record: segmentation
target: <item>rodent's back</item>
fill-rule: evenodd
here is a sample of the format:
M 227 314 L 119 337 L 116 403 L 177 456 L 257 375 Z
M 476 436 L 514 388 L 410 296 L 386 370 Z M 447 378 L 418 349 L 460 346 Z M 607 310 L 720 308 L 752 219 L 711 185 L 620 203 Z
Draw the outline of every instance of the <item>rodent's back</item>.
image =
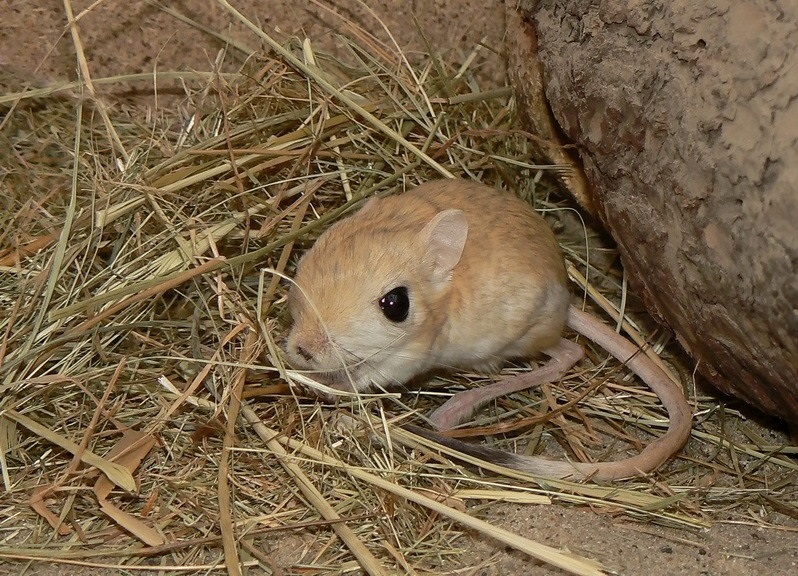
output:
M 405 197 L 416 197 L 433 206 L 435 212 L 451 208 L 459 209 L 466 213 L 469 224 L 469 240 L 466 247 L 469 256 L 480 258 L 486 250 L 492 251 L 492 260 L 508 271 L 529 266 L 532 273 L 544 277 L 546 281 L 566 283 L 566 273 L 560 247 L 550 228 L 540 215 L 526 202 L 511 194 L 480 183 L 457 179 L 427 182 L 403 194 L 385 199 L 400 202 Z M 409 210 L 418 213 L 417 207 L 413 205 Z

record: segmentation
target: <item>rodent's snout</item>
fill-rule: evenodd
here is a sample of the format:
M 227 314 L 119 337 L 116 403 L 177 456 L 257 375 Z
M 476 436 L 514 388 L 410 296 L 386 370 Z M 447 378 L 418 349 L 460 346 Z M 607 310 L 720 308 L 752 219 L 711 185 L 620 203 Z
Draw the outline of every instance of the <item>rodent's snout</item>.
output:
M 295 369 L 328 372 L 338 370 L 342 367 L 341 352 L 331 339 L 327 332 L 318 322 L 295 322 L 288 336 L 285 349 L 290 363 Z
M 301 345 L 295 345 L 290 352 L 290 356 L 301 358 L 304 362 L 308 363 L 312 363 L 313 357 L 312 353 Z
M 308 376 L 320 383 L 335 389 L 352 391 L 358 388 L 353 380 L 359 372 L 358 365 L 347 366 L 340 352 L 336 354 L 333 350 L 334 346 L 323 332 L 305 327 L 301 329 L 295 325 L 291 331 L 285 345 L 285 352 L 291 367 L 297 370 L 306 372 Z M 333 398 L 314 388 L 312 392 L 327 402 Z
M 317 360 L 316 355 L 313 351 L 314 347 L 301 336 L 295 326 L 289 334 L 286 344 L 286 354 L 292 366 L 298 369 L 309 369 L 314 368 L 314 360 Z

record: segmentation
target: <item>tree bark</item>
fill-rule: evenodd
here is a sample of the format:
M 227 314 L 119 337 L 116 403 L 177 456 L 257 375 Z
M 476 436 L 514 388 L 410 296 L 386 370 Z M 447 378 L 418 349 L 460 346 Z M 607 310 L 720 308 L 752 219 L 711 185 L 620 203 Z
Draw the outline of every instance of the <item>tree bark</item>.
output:
M 698 364 L 700 371 L 718 388 L 750 402 L 766 413 L 798 423 L 798 94 L 798 4 L 790 0 L 753 0 L 745 3 L 720 0 L 685 2 L 622 0 L 571 2 L 566 0 L 520 1 L 518 9 L 536 40 L 546 95 L 557 123 L 577 147 L 589 182 L 594 209 L 617 242 L 625 268 L 650 310 L 666 322 Z

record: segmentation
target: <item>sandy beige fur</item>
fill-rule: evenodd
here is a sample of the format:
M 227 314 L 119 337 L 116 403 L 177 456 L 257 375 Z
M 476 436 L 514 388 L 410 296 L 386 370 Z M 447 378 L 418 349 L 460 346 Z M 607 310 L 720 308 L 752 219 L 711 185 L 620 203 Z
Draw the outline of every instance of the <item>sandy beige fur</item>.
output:
M 546 223 L 524 201 L 478 183 L 461 180 L 431 181 L 403 194 L 369 201 L 358 213 L 333 225 L 301 260 L 288 301 L 294 321 L 286 349 L 293 366 L 314 371 L 320 380 L 339 389 L 365 390 L 371 386 L 390 387 L 437 368 L 494 370 L 510 359 L 531 357 L 542 351 L 553 358 L 549 365 L 525 375 L 457 394 L 431 415 L 432 425 L 445 430 L 467 420 L 478 407 L 499 396 L 560 378 L 582 355 L 581 347 L 560 337 L 566 323 L 626 363 L 656 392 L 668 409 L 672 421 L 667 433 L 634 457 L 616 462 L 586 464 L 523 457 L 458 442 L 426 430 L 424 434 L 451 446 L 521 469 L 546 476 L 614 479 L 636 475 L 659 466 L 685 443 L 691 428 L 690 410 L 679 387 L 631 344 L 595 318 L 569 306 L 564 261 L 555 238 Z M 392 323 L 382 312 L 377 302 L 385 293 L 399 286 L 407 287 L 411 304 L 406 320 Z

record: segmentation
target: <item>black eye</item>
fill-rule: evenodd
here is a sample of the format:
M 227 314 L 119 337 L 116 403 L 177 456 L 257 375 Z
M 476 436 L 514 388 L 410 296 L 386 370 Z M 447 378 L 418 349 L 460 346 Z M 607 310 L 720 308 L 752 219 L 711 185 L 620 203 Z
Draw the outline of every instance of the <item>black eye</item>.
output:
M 409 311 L 410 303 L 407 287 L 398 287 L 389 291 L 379 299 L 379 304 L 380 308 L 387 319 L 393 322 L 402 322 L 407 318 Z

